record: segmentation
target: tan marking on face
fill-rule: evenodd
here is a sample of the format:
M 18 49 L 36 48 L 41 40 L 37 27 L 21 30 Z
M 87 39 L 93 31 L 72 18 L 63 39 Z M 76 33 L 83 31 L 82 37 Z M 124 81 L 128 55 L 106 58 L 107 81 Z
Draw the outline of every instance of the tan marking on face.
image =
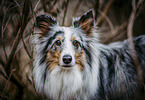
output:
M 44 36 L 41 34 L 39 34 L 39 38 L 42 38 Z
M 59 36 L 58 39 L 62 41 L 63 37 L 61 36 Z
M 84 70 L 83 69 L 85 65 L 84 64 L 86 63 L 86 59 L 85 54 L 83 50 L 81 50 L 81 53 L 75 53 L 76 64 L 77 64 L 80 70 Z
M 73 35 L 71 38 L 71 40 L 75 40 L 76 39 Z
M 54 69 L 58 64 L 56 63 L 52 63 L 48 66 L 50 66 L 50 71 L 52 72 Z
M 47 53 L 47 57 L 48 67 L 50 70 L 51 71 L 53 71 L 56 66 L 58 65 L 60 57 L 60 51 L 52 52 L 51 50 Z

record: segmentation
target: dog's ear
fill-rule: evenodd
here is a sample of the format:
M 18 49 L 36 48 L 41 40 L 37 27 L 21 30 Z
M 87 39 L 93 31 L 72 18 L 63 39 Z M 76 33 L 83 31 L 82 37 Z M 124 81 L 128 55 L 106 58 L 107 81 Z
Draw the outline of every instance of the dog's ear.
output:
M 76 29 L 78 27 L 82 29 L 83 31 L 84 29 L 84 31 L 87 35 L 88 36 L 92 36 L 93 34 L 92 33 L 95 21 L 94 16 L 93 10 L 92 9 L 90 10 L 84 14 L 76 20 L 73 21 L 73 25 Z
M 55 18 L 50 16 L 49 14 L 47 15 L 40 15 L 36 17 L 36 21 L 34 31 L 34 33 L 40 33 L 40 36 L 43 36 L 47 34 L 50 30 L 50 29 L 52 26 L 57 24 L 57 22 Z

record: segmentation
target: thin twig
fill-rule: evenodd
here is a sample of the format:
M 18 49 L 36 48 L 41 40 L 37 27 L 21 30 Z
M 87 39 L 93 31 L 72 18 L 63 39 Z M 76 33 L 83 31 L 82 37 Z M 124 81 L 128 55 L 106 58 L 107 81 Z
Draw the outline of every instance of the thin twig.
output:
M 0 70 L 0 74 L 6 79 L 8 79 L 8 77 L 3 67 L 1 67 Z
M 12 75 L 12 73 L 17 69 L 12 69 L 7 81 L 3 91 L 2 93 L 3 93 L 0 99 L 2 100 L 2 99 L 6 92 L 6 90 L 8 86 L 10 79 Z
M 26 45 L 23 38 L 23 34 L 22 33 L 21 37 L 24 48 L 30 59 L 31 59 L 31 55 L 29 53 Z
M 23 42 L 21 40 L 20 42 L 15 53 L 16 55 L 18 53 L 23 46 Z M 24 38 L 24 42 L 27 41 L 28 41 L 29 37 L 27 36 L 28 37 Z
M 133 10 L 130 17 L 129 22 L 127 29 L 127 34 L 128 32 L 127 36 L 128 35 L 129 46 L 131 51 L 132 58 L 135 64 L 137 72 L 139 84 L 140 83 L 144 82 L 143 81 L 142 77 L 142 73 L 140 65 L 138 60 L 138 56 L 137 58 L 135 47 L 133 41 L 133 27 L 136 16 L 136 13 L 137 9 L 135 3 L 137 1 L 133 0 L 132 1 L 132 6 Z
M 33 5 L 31 3 L 31 8 L 33 16 L 33 20 L 32 29 L 32 33 L 31 31 L 32 35 L 34 35 L 34 31 L 35 21 L 36 20 L 35 17 L 36 19 L 35 15 L 36 17 L 35 13 L 37 8 L 37 4 L 35 7 L 35 9 L 33 9 Z M 33 51 L 34 47 L 32 45 L 32 49 L 30 62 L 30 66 L 33 66 Z M 39 2 L 39 1 L 38 0 L 38 2 Z M 32 83 L 33 83 L 33 82 L 32 81 Z
M 57 0 L 55 0 L 51 6 L 50 5 L 49 10 L 53 10 L 52 9 L 55 5 L 57 2 Z
M 7 12 L 7 11 L 12 9 L 10 7 L 15 3 L 13 2 L 6 8 L 5 12 Z
M 30 6 L 32 12 L 33 18 L 32 30 L 31 34 L 32 33 L 33 36 L 35 22 L 36 18 L 35 20 L 36 16 L 36 12 L 38 5 L 39 4 L 41 0 L 39 0 L 36 5 L 34 9 L 33 10 L 33 5 L 31 3 Z
M 4 23 L 6 16 L 7 11 L 11 9 L 9 9 L 13 3 L 12 3 L 6 8 L 5 13 L 3 17 L 2 26 L 2 42 L 4 53 L 7 61 L 8 59 L 7 54 L 5 49 L 5 45 L 3 37 L 3 34 L 6 28 L 11 17 L 11 14 L 5 26 L 5 28 L 3 28 Z
M 5 27 L 4 26 L 3 27 L 6 16 L 6 13 L 9 8 L 9 6 L 6 10 L 6 11 L 3 17 L 2 26 L 2 30 L 1 28 L 2 32 L 2 42 L 3 50 L 5 55 L 6 61 L 8 59 L 7 56 L 6 50 L 5 47 L 4 36 L 3 35 L 5 31 L 11 17 L 11 14 L 7 21 Z
M 3 50 L 7 61 L 8 57 L 7 59 L 7 53 L 6 52 L 4 39 L 3 35 L 5 31 L 11 17 L 11 14 L 7 21 L 4 29 L 3 28 L 4 23 L 2 23 L 2 40 Z
M 99 6 L 98 8 L 100 11 L 103 5 L 103 1 L 102 0 L 98 0 L 99 5 L 97 6 Z
M 106 20 L 109 25 L 112 35 L 114 32 L 114 28 L 113 24 L 105 13 L 100 11 L 99 9 L 98 11 Z
M 14 1 L 21 10 L 22 12 L 22 8 L 21 7 L 16 0 L 14 0 Z
M 34 11 L 36 11 L 39 4 L 41 0 L 39 0 L 35 6 Z M 32 10 L 33 10 L 33 9 L 32 8 Z
M 99 0 L 96 0 L 96 2 L 94 6 L 95 16 L 95 20 L 96 20 L 99 14 L 98 15 L 98 11 L 101 11 L 99 3 Z
M 0 9 L 2 9 L 3 5 L 5 0 L 2 0 L 1 2 Z
M 2 59 L 1 57 L 0 60 L 0 64 L 2 65 L 0 69 L 0 73 L 3 77 L 7 79 L 8 78 L 4 68 L 5 64 L 3 60 Z
M 126 26 L 127 28 L 128 22 L 129 21 L 125 21 L 116 31 L 114 31 L 112 35 L 107 38 L 107 39 L 103 41 L 103 43 L 107 43 L 112 42 L 112 40 L 118 36 L 124 29 L 125 31 Z
M 106 15 L 108 12 L 110 8 L 114 1 L 115 0 L 109 0 L 107 4 L 106 5 L 106 6 L 103 11 L 104 14 Z M 99 17 L 97 22 L 97 26 L 100 26 L 101 25 L 104 18 L 104 16 L 100 16 L 102 17 Z
M 1 56 L 0 59 L 0 63 L 3 67 L 5 64 L 3 60 Z
M 11 52 L 9 56 L 8 61 L 5 66 L 5 70 L 7 74 L 7 75 L 11 75 L 9 73 L 12 61 L 15 53 L 18 45 L 21 38 L 21 27 L 20 27 L 17 33 L 17 35 L 13 44 Z M 17 76 L 13 75 L 12 74 L 10 81 L 13 83 L 19 88 L 20 92 L 22 92 L 24 87 L 26 86 L 19 80 Z M 22 93 L 19 97 L 21 98 Z
M 74 15 L 80 6 L 83 0 L 79 0 L 74 10 L 72 15 L 74 16 Z
M 68 7 L 69 0 L 65 0 L 66 6 L 65 4 L 64 15 L 62 22 L 62 24 L 63 26 L 65 22 L 66 14 Z
M 143 8 L 144 7 L 143 4 L 145 4 L 145 1 L 143 0 L 139 0 L 137 6 L 138 10 L 139 9 L 137 13 L 136 12 L 136 17 L 138 17 L 140 12 Z
M 14 6 L 9 9 L 9 10 L 13 9 L 19 6 L 17 5 Z M 22 6 L 24 4 L 22 3 L 20 4 L 18 4 Z M 15 3 L 14 1 L 13 4 Z M 19 10 L 19 9 L 18 8 L 18 10 Z
M 3 30 L 4 33 L 5 31 L 7 26 L 10 20 L 11 16 L 10 14 L 9 17 Z
M 7 54 L 5 48 L 4 35 L 3 37 L 4 32 L 3 28 L 5 16 L 5 14 L 2 22 L 2 30 L 1 28 L 2 32 L 1 31 L 2 35 L 2 42 L 3 50 L 5 55 L 6 61 L 7 59 Z
M 6 71 L 9 71 L 12 60 L 18 45 L 21 38 L 21 29 L 20 27 L 17 33 L 17 35 L 14 42 L 12 46 L 11 53 L 10 54 L 6 65 L 5 68 Z
M 43 7 L 44 11 L 44 12 L 48 12 L 46 4 L 46 0 L 41 0 L 42 2 Z

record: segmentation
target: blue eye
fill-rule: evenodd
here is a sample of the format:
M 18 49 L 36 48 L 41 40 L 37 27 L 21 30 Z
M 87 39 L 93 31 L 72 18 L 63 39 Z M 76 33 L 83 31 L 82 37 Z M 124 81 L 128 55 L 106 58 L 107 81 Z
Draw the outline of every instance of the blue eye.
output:
M 60 46 L 61 45 L 61 41 L 59 40 L 58 40 L 55 42 L 57 46 Z
M 78 47 L 79 46 L 79 42 L 76 40 L 74 40 L 73 43 L 74 46 Z

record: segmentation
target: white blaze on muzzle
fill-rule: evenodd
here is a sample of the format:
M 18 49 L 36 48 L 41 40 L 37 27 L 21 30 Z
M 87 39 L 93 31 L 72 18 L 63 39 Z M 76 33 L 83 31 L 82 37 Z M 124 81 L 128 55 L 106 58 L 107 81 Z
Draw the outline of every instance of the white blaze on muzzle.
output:
M 61 51 L 60 65 L 63 67 L 73 67 L 75 64 L 75 56 L 74 58 L 75 54 L 74 47 L 73 47 L 71 38 L 72 34 L 70 30 L 69 29 L 65 27 L 64 30 L 64 38 L 62 52 Z

